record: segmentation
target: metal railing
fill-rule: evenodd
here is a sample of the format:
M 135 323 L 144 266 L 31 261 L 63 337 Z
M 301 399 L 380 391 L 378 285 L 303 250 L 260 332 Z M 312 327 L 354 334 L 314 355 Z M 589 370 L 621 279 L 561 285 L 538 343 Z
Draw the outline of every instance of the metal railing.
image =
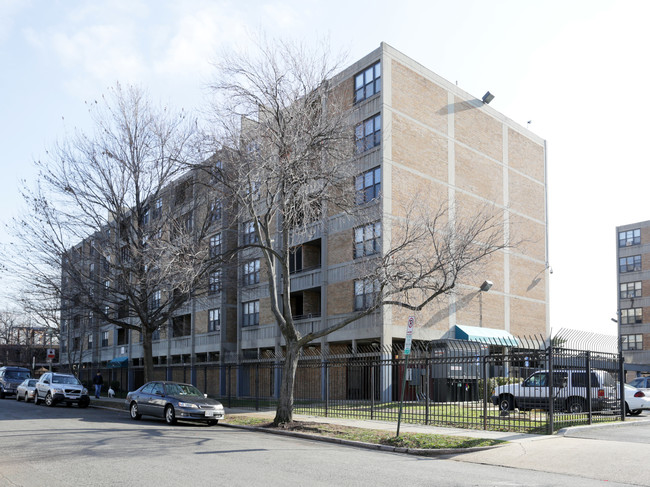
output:
M 590 350 L 588 341 L 581 344 L 556 336 L 552 341 L 534 337 L 505 342 L 494 340 L 487 343 L 458 340 L 437 340 L 426 343 L 414 343 L 407 364 L 403 351 L 396 347 L 382 348 L 377 345 L 337 350 L 324 355 L 319 348 L 305 349 L 297 367 L 294 396 L 294 412 L 320 416 L 397 421 L 403 387 L 402 422 L 492 430 L 550 434 L 565 426 L 624 419 L 624 403 L 620 396 L 623 365 L 621 356 L 608 350 L 611 346 L 594 346 L 595 351 Z M 227 407 L 274 408 L 277 404 L 285 357 L 280 355 L 258 360 L 249 360 L 239 357 L 232 363 L 173 364 L 155 367 L 155 378 L 191 382 L 213 397 L 220 399 Z M 143 384 L 142 368 L 131 367 L 130 385 L 134 388 Z M 112 370 L 107 372 L 124 380 L 124 372 Z M 569 343 L 580 348 L 563 348 L 557 345 Z

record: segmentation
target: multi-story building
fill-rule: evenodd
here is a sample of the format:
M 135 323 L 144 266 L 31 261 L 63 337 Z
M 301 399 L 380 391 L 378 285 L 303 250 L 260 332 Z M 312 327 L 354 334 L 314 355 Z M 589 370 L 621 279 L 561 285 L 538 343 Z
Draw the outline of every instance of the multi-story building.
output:
M 548 335 L 549 328 L 546 163 L 545 141 L 490 107 L 488 99 L 478 99 L 384 43 L 380 47 L 344 70 L 332 80 L 332 85 L 348 91 L 356 120 L 357 155 L 353 161 L 357 175 L 349 190 L 356 192 L 358 205 L 366 205 L 373 217 L 363 224 L 336 214 L 337 223 L 324 232 L 317 230 L 297 241 L 291 269 L 291 310 L 301 332 L 320 328 L 364 306 L 369 287 L 350 278 L 347 270 L 355 260 L 383 252 L 390 238 L 390 219 L 402 217 L 405 200 L 426 182 L 427 190 L 421 205 L 445 204 L 469 209 L 492 203 L 501 216 L 505 237 L 518 244 L 502 250 L 486 261 L 480 273 L 457 285 L 455 294 L 444 297 L 418 314 L 414 340 L 479 336 Z M 190 300 L 155 338 L 153 350 L 156 364 L 192 364 L 223 361 L 229 352 L 244 359 L 278 355 L 284 343 L 270 309 L 267 284 L 259 251 L 252 248 L 240 254 L 233 268 L 215 270 L 207 277 L 207 292 Z M 408 312 L 386 307 L 319 340 L 313 347 L 322 349 L 343 346 L 353 349 L 365 345 L 381 345 L 382 349 L 404 341 Z M 92 333 L 87 362 L 103 364 L 119 357 L 127 357 L 130 365 L 141 365 L 142 350 L 136 333 L 99 323 Z M 213 249 L 249 243 L 256 238 L 252 222 L 229 220 L 223 228 L 215 228 L 209 244 Z
M 617 241 L 617 297 L 619 314 L 618 318 L 621 347 L 625 361 L 625 367 L 627 371 L 650 372 L 650 320 L 646 310 L 650 304 L 648 296 L 650 296 L 650 221 L 645 221 L 616 227 Z

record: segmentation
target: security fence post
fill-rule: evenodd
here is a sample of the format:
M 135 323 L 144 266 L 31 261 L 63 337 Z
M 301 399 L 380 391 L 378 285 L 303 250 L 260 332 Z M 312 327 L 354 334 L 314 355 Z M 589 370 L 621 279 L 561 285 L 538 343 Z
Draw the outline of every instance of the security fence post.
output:
M 553 385 L 554 369 L 554 349 L 552 339 L 549 340 L 548 355 L 548 378 L 547 383 L 549 388 L 549 392 L 548 396 L 549 400 L 548 409 L 548 434 L 552 435 L 554 430 L 554 424 L 555 414 L 554 410 L 555 404 L 555 390 Z
M 370 419 L 373 420 L 374 418 L 375 395 L 375 363 L 371 361 L 371 373 L 370 380 L 371 384 L 370 391 L 371 400 L 370 409 Z
M 482 355 L 482 362 L 483 390 L 483 426 L 484 430 L 487 430 L 488 424 L 487 426 L 488 406 L 487 402 L 488 398 L 488 383 L 489 379 L 488 374 L 488 366 L 487 355 Z
M 591 356 L 590 351 L 585 351 L 585 360 L 587 395 L 587 400 L 588 424 L 592 425 L 592 393 L 591 360 Z

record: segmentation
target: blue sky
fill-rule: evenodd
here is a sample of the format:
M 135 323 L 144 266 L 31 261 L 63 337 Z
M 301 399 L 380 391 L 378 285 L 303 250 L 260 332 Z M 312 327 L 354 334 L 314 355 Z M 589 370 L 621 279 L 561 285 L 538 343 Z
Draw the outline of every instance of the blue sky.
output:
M 189 109 L 200 107 L 219 52 L 234 45 L 246 45 L 248 33 L 263 30 L 270 36 L 289 36 L 310 43 L 328 37 L 334 51 L 345 50 L 351 63 L 385 41 L 478 98 L 489 89 L 496 97 L 491 106 L 522 125 L 548 140 L 548 153 L 551 290 L 551 327 L 574 327 L 602 332 L 615 332 L 610 320 L 616 313 L 615 226 L 650 219 L 647 195 L 650 70 L 648 63 L 650 1 L 468 1 L 314 1 L 100 0 L 0 0 L 0 170 L 0 222 L 7 223 L 20 205 L 18 181 L 35 179 L 32 162 L 68 130 L 89 124 L 83 102 L 94 100 L 116 81 L 141 84 L 158 100 Z

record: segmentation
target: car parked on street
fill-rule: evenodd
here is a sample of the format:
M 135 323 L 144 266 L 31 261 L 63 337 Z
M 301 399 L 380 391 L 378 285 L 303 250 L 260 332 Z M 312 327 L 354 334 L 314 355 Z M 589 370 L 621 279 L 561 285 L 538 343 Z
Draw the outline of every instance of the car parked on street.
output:
M 37 406 L 40 402 L 44 402 L 48 406 L 55 406 L 58 402 L 63 402 L 68 406 L 75 404 L 82 408 L 88 407 L 90 400 L 88 391 L 74 375 L 48 372 L 44 374 L 38 381 L 35 386 L 34 402 Z
M 14 395 L 18 386 L 26 379 L 32 377 L 29 369 L 21 367 L 4 366 L 0 368 L 0 399 L 4 399 L 6 395 Z
M 650 395 L 646 394 L 647 391 L 644 391 L 627 384 L 625 384 L 625 392 L 626 414 L 635 415 L 639 415 L 644 410 L 650 410 Z
M 633 387 L 639 389 L 650 389 L 650 377 L 637 377 L 629 382 L 628 384 Z
M 25 380 L 16 388 L 16 400 L 19 401 L 22 399 L 26 402 L 34 398 L 35 390 L 35 386 L 38 379 L 30 378 Z
M 198 421 L 205 422 L 209 425 L 216 425 L 220 419 L 224 418 L 225 414 L 223 406 L 219 401 L 209 398 L 193 385 L 183 383 L 164 381 L 151 381 L 136 390 L 128 393 L 125 402 L 125 407 L 129 412 L 132 419 L 139 420 L 142 415 L 146 415 L 163 418 L 169 424 L 174 424 L 177 420 Z
M 548 409 L 550 403 L 549 394 L 554 398 L 554 410 L 572 413 L 581 413 L 588 410 L 588 393 L 587 374 L 585 370 L 560 370 L 553 371 L 553 389 L 552 393 L 548 382 L 549 372 L 545 370 L 536 372 L 519 384 L 509 384 L 496 387 L 491 398 L 494 405 L 498 405 L 501 411 L 508 411 L 517 408 L 521 410 L 540 409 Z M 591 411 L 613 410 L 618 406 L 616 380 L 607 370 L 591 370 Z

